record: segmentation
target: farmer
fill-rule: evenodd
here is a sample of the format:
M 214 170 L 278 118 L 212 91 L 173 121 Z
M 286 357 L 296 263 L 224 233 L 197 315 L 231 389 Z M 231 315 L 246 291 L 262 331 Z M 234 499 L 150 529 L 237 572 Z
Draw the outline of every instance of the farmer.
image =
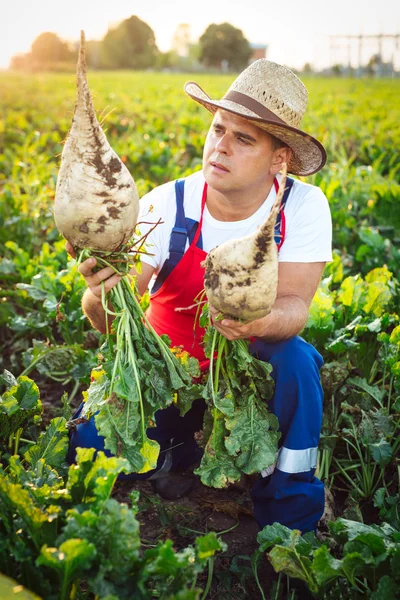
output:
M 175 346 L 182 346 L 204 365 L 205 358 L 201 341 L 203 330 L 193 328 L 195 319 L 195 298 L 204 287 L 202 263 L 209 251 L 224 241 L 250 234 L 266 219 L 276 196 L 283 163 L 287 163 L 289 173 L 302 176 L 314 174 L 325 165 L 326 154 L 322 144 L 299 128 L 307 103 L 307 90 L 295 74 L 283 66 L 262 59 L 253 63 L 241 73 L 221 100 L 212 100 L 197 84 L 190 82 L 185 85 L 185 92 L 214 115 L 205 141 L 202 170 L 178 181 L 161 185 L 142 198 L 139 221 L 155 222 L 161 219 L 163 223 L 152 230 L 147 240 L 150 254 L 142 256 L 142 272 L 137 275 L 138 290 L 142 295 L 150 285 L 151 295 L 147 317 L 159 334 L 167 333 Z M 319 188 L 295 179 L 289 179 L 274 234 L 279 251 L 279 276 L 277 298 L 270 315 L 247 324 L 227 319 L 213 321 L 215 328 L 229 340 L 250 339 L 252 353 L 260 359 L 272 363 L 275 392 L 269 407 L 278 418 L 281 433 L 280 448 L 275 465 L 263 471 L 251 490 L 255 517 L 260 527 L 277 522 L 304 532 L 315 530 L 324 508 L 324 490 L 322 482 L 314 476 L 322 418 L 322 392 L 319 375 L 322 359 L 318 352 L 298 335 L 307 321 L 309 307 L 318 285 L 326 262 L 331 260 L 331 219 L 327 200 Z M 174 405 L 157 413 L 156 428 L 148 429 L 148 435 L 159 442 L 166 452 L 160 454 L 158 469 L 136 478 L 151 478 L 156 489 L 170 498 L 179 497 L 190 480 L 171 474 L 188 467 L 202 455 L 194 439 L 194 432 L 201 430 L 204 402 L 198 399 L 183 419 Z M 120 280 L 109 267 L 94 273 L 95 259 L 88 259 L 78 268 L 89 286 L 83 297 L 83 309 L 95 328 L 105 333 L 105 319 L 101 299 L 101 281 L 109 291 Z M 104 447 L 93 420 L 77 426 L 70 443 L 70 459 L 74 461 L 75 447 L 80 446 Z M 153 225 L 140 225 L 144 235 Z M 213 319 L 219 313 L 211 307 Z

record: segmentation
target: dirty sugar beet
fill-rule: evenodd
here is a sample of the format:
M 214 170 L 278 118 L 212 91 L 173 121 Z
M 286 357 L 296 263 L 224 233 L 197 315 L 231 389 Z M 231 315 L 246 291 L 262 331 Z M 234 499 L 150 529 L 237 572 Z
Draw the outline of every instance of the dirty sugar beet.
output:
M 77 70 L 77 98 L 72 125 L 63 150 L 57 184 L 54 209 L 55 222 L 59 230 L 77 251 L 86 248 L 102 251 L 117 251 L 130 239 L 134 232 L 139 210 L 139 198 L 135 183 L 128 170 L 110 146 L 104 133 L 96 117 L 86 77 L 85 46 L 84 32 L 81 32 L 81 42 Z
M 77 71 L 77 99 L 72 125 L 63 151 L 57 185 L 54 214 L 57 228 L 72 245 L 80 262 L 90 257 L 96 257 L 96 269 L 110 268 L 122 278 L 107 295 L 102 281 L 102 306 L 105 313 L 107 340 L 101 349 L 101 363 L 91 374 L 92 382 L 88 390 L 83 393 L 84 401 L 80 417 L 67 424 L 70 429 L 80 428 L 83 437 L 85 424 L 93 417 L 98 433 L 105 438 L 105 448 L 126 459 L 126 471 L 144 473 L 156 468 L 160 449 L 159 443 L 147 437 L 147 428 L 155 425 L 154 412 L 170 405 L 175 398 L 178 406 L 190 407 L 193 396 L 192 376 L 198 376 L 198 362 L 182 352 L 178 358 L 169 348 L 170 342 L 166 336 L 159 337 L 147 320 L 138 298 L 135 273 L 140 270 L 140 253 L 144 252 L 145 237 L 140 237 L 136 227 L 139 207 L 139 199 L 134 180 L 125 166 L 110 146 L 96 118 L 86 77 L 85 52 L 85 39 L 82 31 Z
M 269 215 L 264 224 L 252 234 L 241 238 L 227 241 L 218 246 L 209 253 L 205 261 L 205 288 L 209 303 L 221 312 L 224 316 L 246 322 L 250 322 L 265 316 L 270 312 L 276 298 L 278 279 L 278 254 L 276 244 L 274 240 L 274 229 L 285 187 L 287 170 L 285 165 L 276 199 Z

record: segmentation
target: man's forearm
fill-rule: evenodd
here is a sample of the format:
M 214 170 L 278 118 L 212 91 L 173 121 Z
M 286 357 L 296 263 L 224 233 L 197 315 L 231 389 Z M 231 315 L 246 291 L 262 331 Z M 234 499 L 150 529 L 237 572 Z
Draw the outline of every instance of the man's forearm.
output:
M 102 305 L 102 301 L 96 296 L 88 289 L 84 293 L 82 300 L 82 307 L 84 312 L 90 321 L 93 327 L 102 333 L 106 333 L 106 323 L 105 312 Z M 108 321 L 111 325 L 112 318 L 110 314 Z
M 277 299 L 270 314 L 263 319 L 260 319 L 261 323 L 260 332 L 257 336 L 269 342 L 277 342 L 292 338 L 299 333 L 304 327 L 307 321 L 309 308 L 305 301 L 299 297 L 294 295 L 292 296 L 284 296 Z

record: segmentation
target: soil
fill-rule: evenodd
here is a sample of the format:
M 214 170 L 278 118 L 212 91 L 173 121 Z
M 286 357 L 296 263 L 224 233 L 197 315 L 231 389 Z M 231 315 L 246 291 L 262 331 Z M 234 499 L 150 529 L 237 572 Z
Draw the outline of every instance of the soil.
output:
M 205 487 L 197 477 L 195 485 L 187 496 L 174 501 L 163 499 L 155 492 L 150 481 L 124 482 L 117 482 L 113 495 L 118 501 L 130 504 L 130 494 L 134 489 L 140 492 L 138 520 L 141 524 L 141 536 L 144 546 L 151 546 L 159 540 L 172 539 L 176 550 L 180 550 L 194 543 L 195 537 L 214 530 L 227 545 L 227 551 L 217 554 L 214 566 L 213 583 L 207 599 L 230 600 L 252 599 L 257 600 L 262 598 L 251 568 L 250 558 L 258 548 L 257 535 L 259 528 L 253 516 L 250 495 L 250 479 L 243 480 L 238 484 L 222 490 Z M 273 584 L 278 581 L 278 577 L 265 555 L 260 561 L 258 568 L 258 575 L 266 600 L 273 597 L 270 594 Z M 307 600 L 313 598 L 299 581 L 293 599 Z M 197 582 L 204 589 L 207 579 L 207 568 Z M 276 596 L 281 600 L 286 599 L 286 576 L 282 580 L 283 595 Z M 291 587 L 295 590 L 292 579 Z

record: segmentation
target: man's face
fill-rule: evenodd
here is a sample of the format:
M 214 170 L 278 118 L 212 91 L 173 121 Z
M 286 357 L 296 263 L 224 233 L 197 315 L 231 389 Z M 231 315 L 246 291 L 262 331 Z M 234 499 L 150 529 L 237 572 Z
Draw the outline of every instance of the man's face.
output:
M 266 184 L 271 178 L 270 170 L 273 162 L 274 152 L 270 135 L 244 119 L 226 111 L 218 110 L 214 118 L 206 138 L 203 155 L 203 172 L 208 185 L 221 193 L 240 192 L 245 194 Z

